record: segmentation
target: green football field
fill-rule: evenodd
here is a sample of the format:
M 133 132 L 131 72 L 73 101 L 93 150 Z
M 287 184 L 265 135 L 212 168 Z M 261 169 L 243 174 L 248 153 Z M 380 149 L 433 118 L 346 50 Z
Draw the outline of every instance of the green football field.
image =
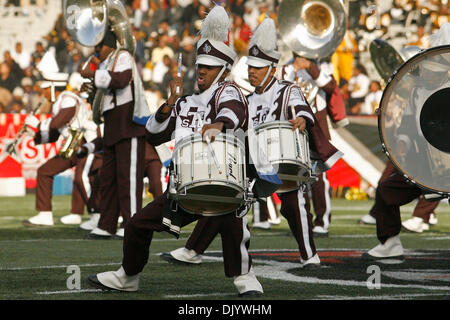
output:
M 202 264 L 195 266 L 186 266 L 170 264 L 160 259 L 159 254 L 183 246 L 195 224 L 185 227 L 179 240 L 166 233 L 156 233 L 150 251 L 150 260 L 140 277 L 140 291 L 133 293 L 103 292 L 88 285 L 86 280 L 89 275 L 100 272 L 118 269 L 121 263 L 122 240 L 84 240 L 85 233 L 72 226 L 61 225 L 58 218 L 68 213 L 70 206 L 70 196 L 57 196 L 53 198 L 55 226 L 42 228 L 24 227 L 21 222 L 34 215 L 34 194 L 18 198 L 0 197 L 0 300 L 235 300 L 239 299 L 232 280 L 224 276 L 220 237 L 216 238 L 204 255 Z M 360 254 L 378 244 L 374 225 L 362 225 L 357 222 L 371 207 L 373 200 L 350 201 L 342 199 L 332 199 L 333 214 L 329 237 L 314 239 L 323 265 L 319 270 L 304 270 L 299 267 L 298 248 L 284 218 L 280 225 L 273 225 L 271 230 L 251 230 L 250 252 L 255 272 L 264 289 L 262 300 L 392 300 L 416 299 L 437 300 L 448 299 L 450 292 L 450 205 L 442 202 L 436 210 L 438 224 L 421 234 L 401 232 L 401 240 L 405 249 L 405 260 L 401 263 L 396 261 L 369 263 L 360 260 Z M 402 207 L 402 219 L 409 219 L 415 203 Z M 251 222 L 251 213 L 247 217 Z

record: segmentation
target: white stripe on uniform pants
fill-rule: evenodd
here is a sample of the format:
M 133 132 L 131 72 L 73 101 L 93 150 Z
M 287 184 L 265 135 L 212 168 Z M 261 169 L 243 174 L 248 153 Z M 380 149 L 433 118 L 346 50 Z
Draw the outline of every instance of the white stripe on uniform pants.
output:
M 297 190 L 298 206 L 300 217 L 302 232 L 303 240 L 308 258 L 312 257 L 313 253 L 310 243 L 308 225 L 308 214 L 305 208 L 306 201 L 305 200 L 302 189 Z
M 135 214 L 137 210 L 136 187 L 137 164 L 137 146 L 138 142 L 136 137 L 135 137 L 131 139 L 130 165 L 130 213 L 131 217 Z
M 250 233 L 247 227 L 248 223 L 248 219 L 244 216 L 242 219 L 242 224 L 243 236 L 240 247 L 241 249 L 241 260 L 242 258 L 241 265 L 241 274 L 245 274 L 248 273 L 249 267 L 249 258 L 248 251 L 246 245 L 250 238 Z
M 87 194 L 88 198 L 91 196 L 91 187 L 89 179 L 89 173 L 92 166 L 93 161 L 95 156 L 94 154 L 89 154 L 87 157 L 87 159 L 85 165 L 83 169 L 82 175 L 82 179 L 83 185 Z

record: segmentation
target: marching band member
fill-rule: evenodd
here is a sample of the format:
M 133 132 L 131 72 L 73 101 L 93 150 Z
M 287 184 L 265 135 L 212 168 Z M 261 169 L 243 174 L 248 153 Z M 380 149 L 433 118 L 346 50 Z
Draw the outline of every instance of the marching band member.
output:
M 439 204 L 439 201 L 433 201 L 427 200 L 422 196 L 420 196 L 412 214 L 412 218 L 402 222 L 402 226 L 408 231 L 420 233 L 424 231 L 429 229 L 429 225 L 433 225 L 437 223 L 437 219 L 434 211 Z M 360 224 L 376 225 L 375 210 L 375 205 L 373 205 L 370 211 L 359 220 Z M 387 178 L 391 175 L 397 171 L 391 161 L 387 161 L 386 165 L 378 182 L 378 185 L 382 183 Z
M 88 180 L 90 184 L 90 188 L 86 187 L 86 192 L 89 196 L 88 205 L 88 211 L 90 218 L 79 225 L 79 230 L 91 231 L 97 227 L 100 217 L 100 177 L 99 173 L 102 166 L 102 154 L 103 156 L 102 148 L 103 124 L 97 125 L 97 138 L 84 144 L 77 149 L 76 154 L 79 159 L 84 159 L 90 166 L 89 173 L 87 170 L 83 170 L 83 174 L 77 175 L 76 173 L 74 183 L 78 180 L 78 186 L 85 185 Z M 92 152 L 88 152 L 93 150 L 97 149 L 100 151 Z
M 400 206 L 419 198 L 419 201 L 425 201 L 430 200 L 436 202 L 427 204 L 428 210 L 439 204 L 440 195 L 431 193 L 420 188 L 415 184 L 411 184 L 400 170 L 396 170 L 389 160 L 382 178 L 376 189 L 376 195 L 374 204 L 370 211 L 370 216 L 374 217 L 376 221 L 376 230 L 379 243 L 373 248 L 362 254 L 361 258 L 369 261 L 381 259 L 398 259 L 403 260 L 404 249 L 400 239 L 400 233 L 402 226 L 400 211 Z M 423 80 L 423 87 L 435 81 L 439 81 L 444 82 L 448 80 L 448 70 L 436 68 L 432 62 L 430 67 L 429 61 L 423 61 L 420 65 L 418 69 Z M 417 150 L 413 146 L 418 146 L 414 137 L 412 141 L 408 135 L 401 132 L 396 134 L 399 142 L 396 151 L 402 156 L 403 164 L 407 164 L 408 155 L 412 152 L 417 152 L 420 154 L 427 154 L 422 150 Z M 450 23 L 446 23 L 441 26 L 438 32 L 432 35 L 430 39 L 433 47 L 450 44 Z M 413 92 L 412 96 L 416 96 L 418 100 L 423 99 L 419 91 L 425 88 L 419 87 L 412 87 Z M 407 118 L 414 119 L 411 123 L 418 126 L 416 117 L 416 113 L 403 117 L 402 122 Z M 416 101 L 416 106 L 421 105 Z M 420 200 L 423 196 L 426 200 Z M 385 173 L 391 171 L 389 175 Z M 427 170 L 424 166 L 423 170 Z
M 55 102 L 52 106 L 52 117 L 42 122 L 34 115 L 28 115 L 24 122 L 31 130 L 35 144 L 51 143 L 57 141 L 61 134 L 67 138 L 68 128 L 85 129 L 84 139 L 88 141 L 93 139 L 97 136 L 96 125 L 90 120 L 91 112 L 88 106 L 78 94 L 82 84 L 82 77 L 77 73 L 73 73 L 69 80 L 69 85 L 73 91 L 61 90 L 67 84 L 68 74 L 58 73 L 54 74 L 43 74 L 45 81 L 41 84 L 44 89 L 44 93 L 49 100 Z M 39 167 L 37 174 L 36 201 L 36 209 L 38 214 L 23 222 L 26 226 L 50 226 L 54 225 L 51 200 L 53 181 L 55 175 L 75 166 L 75 174 L 74 187 L 72 191 L 72 204 L 71 213 L 61 218 L 62 224 L 81 224 L 81 216 L 84 212 L 84 206 L 88 203 L 89 197 L 86 193 L 86 185 L 83 181 L 82 176 L 83 169 L 89 171 L 89 167 L 86 167 L 86 160 L 80 160 L 74 153 L 71 158 L 67 159 L 58 154 Z M 91 207 L 89 211 L 97 210 Z
M 344 100 L 332 75 L 327 73 L 322 65 L 316 64 L 313 60 L 300 56 L 294 52 L 294 57 L 293 62 L 280 68 L 280 75 L 282 79 L 299 83 L 312 80 L 319 88 L 311 107 L 317 119 L 318 123 L 329 141 L 331 137 L 328 126 L 328 115 L 337 126 L 343 127 L 349 123 L 346 117 Z M 320 237 L 324 237 L 328 236 L 330 221 L 331 223 L 331 209 L 330 186 L 326 173 L 322 172 L 312 187 L 312 201 L 315 214 L 314 227 L 313 231 L 315 236 Z
M 281 55 L 276 49 L 276 32 L 275 25 L 272 19 L 266 18 L 255 31 L 250 42 L 249 56 L 247 61 L 250 84 L 256 88 L 255 92 L 247 96 L 249 107 L 249 130 L 261 124 L 276 120 L 287 120 L 293 117 L 287 106 L 295 106 L 296 120 L 288 120 L 301 131 L 306 130 L 310 133 L 310 145 L 318 153 L 326 168 L 330 168 L 342 155 L 329 141 L 323 132 L 313 112 L 296 84 L 288 81 L 279 80 L 275 77 L 276 67 Z M 299 189 L 294 191 L 278 194 L 281 201 L 281 213 L 288 221 L 291 230 L 299 245 L 301 267 L 307 268 L 320 266 L 320 260 L 315 247 L 312 230 L 312 224 L 308 194 L 308 190 Z M 173 260 L 197 264 L 201 262 L 201 255 L 214 238 L 214 229 L 208 221 L 209 216 L 198 222 L 185 247 L 174 250 L 165 256 L 166 260 Z M 256 191 L 254 196 L 258 196 Z
M 223 7 L 216 6 L 209 13 L 201 25 L 201 38 L 197 45 L 197 84 L 200 92 L 180 97 L 181 90 L 177 93 L 177 87 L 182 88 L 181 78 L 177 77 L 170 84 L 171 95 L 147 123 L 148 141 L 155 146 L 168 141 L 175 137 L 175 142 L 198 131 L 198 123 L 195 117 L 195 113 L 203 114 L 202 136 L 205 141 L 209 137 L 213 142 L 216 135 L 227 130 L 239 131 L 247 126 L 247 108 L 245 98 L 238 87 L 232 83 L 224 81 L 236 57 L 236 53 L 226 44 L 230 23 L 228 15 Z M 127 291 L 137 291 L 139 286 L 139 275 L 148 261 L 150 247 L 154 232 L 166 231 L 178 237 L 180 228 L 201 218 L 200 214 L 189 214 L 179 207 L 174 208 L 175 203 L 167 197 L 167 191 L 132 217 L 125 229 L 122 265 L 118 271 L 103 272 L 88 278 L 91 283 L 104 289 Z M 234 213 L 211 217 L 211 219 L 218 221 L 223 245 L 225 276 L 234 278 L 234 283 L 240 296 L 262 295 L 263 290 L 252 269 L 251 258 L 248 253 L 249 235 L 246 217 L 239 217 Z
M 135 85 L 140 80 L 133 77 L 136 72 L 135 60 L 127 50 L 117 49 L 117 39 L 113 32 L 108 28 L 103 41 L 96 48 L 100 56 L 91 60 L 97 67 L 95 71 L 90 68 L 86 68 L 81 71 L 83 77 L 91 79 L 97 89 L 106 89 L 100 107 L 100 111 L 104 121 L 104 132 L 102 141 L 103 155 L 103 161 L 100 173 L 100 218 L 98 222 L 98 226 L 86 235 L 86 239 L 109 239 L 115 236 L 122 238 L 124 228 L 118 228 L 119 217 L 122 213 L 123 219 L 122 226 L 126 224 L 132 215 L 142 208 L 142 202 L 145 154 L 145 126 L 135 121 L 134 117 L 137 107 Z M 98 149 L 91 147 L 91 152 Z

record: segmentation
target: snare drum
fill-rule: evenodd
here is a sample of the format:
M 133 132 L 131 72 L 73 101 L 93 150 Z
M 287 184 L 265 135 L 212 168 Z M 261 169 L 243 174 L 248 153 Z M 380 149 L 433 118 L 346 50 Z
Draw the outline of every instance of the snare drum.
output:
M 298 189 L 303 184 L 312 180 L 311 164 L 310 157 L 308 137 L 306 130 L 300 132 L 292 130 L 293 125 L 288 121 L 271 121 L 260 125 L 255 128 L 255 134 L 257 139 L 258 147 L 267 156 L 267 160 L 271 163 L 283 183 L 276 192 L 281 193 L 287 192 Z
M 245 148 L 243 142 L 233 135 L 222 133 L 215 137 L 215 141 L 211 143 L 220 167 L 221 173 L 219 171 L 208 148 L 207 143 L 202 141 L 202 137 L 198 132 L 182 139 L 176 143 L 173 154 L 174 169 L 171 174 L 169 196 L 173 199 L 177 200 L 177 204 L 186 211 L 193 214 L 200 214 L 206 216 L 221 215 L 235 211 L 247 202 L 247 191 L 248 181 L 246 177 L 245 160 Z

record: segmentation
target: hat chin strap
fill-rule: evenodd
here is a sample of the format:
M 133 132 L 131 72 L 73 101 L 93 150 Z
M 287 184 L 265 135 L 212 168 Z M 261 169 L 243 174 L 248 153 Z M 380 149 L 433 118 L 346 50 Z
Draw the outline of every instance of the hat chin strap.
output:
M 228 65 L 227 63 L 226 65 L 224 65 L 218 75 L 213 82 L 212 85 L 216 84 L 218 82 L 225 71 Z
M 53 82 L 51 82 L 51 102 L 55 102 L 56 98 L 55 100 L 55 86 Z
M 267 80 L 271 71 L 272 71 L 273 67 L 272 63 L 271 65 L 270 63 L 269 68 L 265 76 L 261 82 L 257 87 L 257 88 L 261 88 Z

